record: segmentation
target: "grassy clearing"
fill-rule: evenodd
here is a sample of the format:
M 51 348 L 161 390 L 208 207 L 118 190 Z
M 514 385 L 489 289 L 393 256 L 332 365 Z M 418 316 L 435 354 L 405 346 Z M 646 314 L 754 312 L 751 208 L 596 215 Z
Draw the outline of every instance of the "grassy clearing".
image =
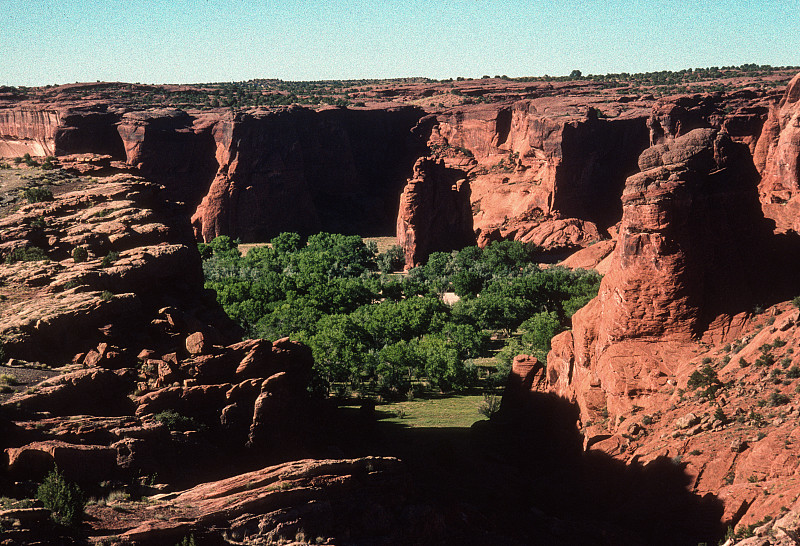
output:
M 395 236 L 389 236 L 387 237 L 364 237 L 363 240 L 365 243 L 374 242 L 376 243 L 378 252 L 380 254 L 384 253 L 391 247 L 397 245 L 397 240 Z
M 445 397 L 381 404 L 376 407 L 376 412 L 382 422 L 394 423 L 416 428 L 470 427 L 474 422 L 487 419 L 477 411 L 484 399 L 483 395 L 453 395 Z
M 239 244 L 238 249 L 242 255 L 242 256 L 246 256 L 249 251 L 253 248 L 260 247 L 269 247 L 272 245 L 269 243 L 249 243 L 245 244 Z
M 363 242 L 375 242 L 379 253 L 384 253 L 391 247 L 397 245 L 397 239 L 393 236 L 389 236 L 387 237 L 367 237 L 363 238 Z M 249 250 L 253 248 L 265 246 L 270 246 L 270 243 L 248 243 L 244 244 L 239 244 L 238 248 L 242 255 L 246 255 Z

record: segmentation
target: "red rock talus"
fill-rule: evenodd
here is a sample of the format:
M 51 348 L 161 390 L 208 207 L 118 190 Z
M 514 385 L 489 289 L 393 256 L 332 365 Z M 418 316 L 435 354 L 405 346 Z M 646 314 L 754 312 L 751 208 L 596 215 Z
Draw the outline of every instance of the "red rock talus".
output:
M 703 335 L 718 339 L 729 334 L 736 313 L 750 309 L 760 293 L 759 265 L 771 238 L 770 224 L 762 218 L 756 192 L 757 175 L 746 148 L 713 129 L 698 129 L 667 144 L 654 146 L 643 153 L 638 161 L 643 172 L 628 178 L 623 195 L 623 216 L 611 269 L 603 280 L 597 297 L 573 317 L 573 330 L 556 336 L 548 361 L 549 384 L 558 393 L 578 401 L 585 419 L 607 410 L 615 414 L 630 409 L 635 399 L 642 406 L 641 395 L 654 394 L 674 373 L 674 365 L 692 351 L 692 340 Z
M 790 83 L 780 103 L 771 109 L 753 158 L 763 175 L 759 188 L 765 214 L 776 221 L 778 230 L 800 232 L 800 73 Z
M 430 158 L 421 158 L 415 164 L 413 177 L 409 180 L 401 196 L 397 225 L 397 243 L 405 249 L 405 262 L 407 269 L 424 262 L 430 253 L 462 248 L 476 243 L 472 227 L 472 216 L 470 206 L 470 187 L 463 171 L 447 167 L 443 160 Z

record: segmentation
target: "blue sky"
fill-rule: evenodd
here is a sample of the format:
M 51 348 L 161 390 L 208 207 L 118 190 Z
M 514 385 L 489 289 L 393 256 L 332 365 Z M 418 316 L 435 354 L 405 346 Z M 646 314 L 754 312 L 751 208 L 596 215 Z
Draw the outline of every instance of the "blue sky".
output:
M 0 0 L 0 84 L 28 86 L 98 80 L 152 83 L 184 83 L 276 78 L 287 80 L 347 79 L 422 76 L 440 79 L 452 77 L 564 75 L 575 69 L 588 73 L 631 72 L 745 64 L 800 65 L 800 0 L 715 0 L 706 2 L 674 0 L 539 1 L 497 0 L 338 0 L 316 1 L 286 0 Z

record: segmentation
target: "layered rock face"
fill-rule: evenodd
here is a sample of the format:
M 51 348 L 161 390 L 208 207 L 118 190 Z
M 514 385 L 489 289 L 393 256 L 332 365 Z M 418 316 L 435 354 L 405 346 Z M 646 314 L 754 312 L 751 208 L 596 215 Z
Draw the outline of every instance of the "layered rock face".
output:
M 120 119 L 120 113 L 104 104 L 99 104 L 82 107 L 71 107 L 55 105 L 51 108 L 17 108 L 0 110 L 0 157 L 17 157 L 28 153 L 32 156 L 44 156 L 83 153 L 107 154 L 118 160 L 125 158 L 124 150 L 116 126 Z
M 218 118 L 212 115 L 210 120 L 204 117 L 194 117 L 180 110 L 165 109 L 141 112 L 129 112 L 124 114 L 116 127 L 118 141 L 124 148 L 124 157 L 126 164 L 148 179 L 165 186 L 169 198 L 186 203 L 193 212 L 206 193 L 218 167 L 215 157 L 215 143 L 210 127 Z
M 598 224 L 602 230 L 619 221 L 619 198 L 626 177 L 636 172 L 636 156 L 648 146 L 648 134 L 644 116 L 610 120 L 598 119 L 594 109 L 589 109 L 584 120 L 559 120 L 540 110 L 544 106 L 534 101 L 522 101 L 506 107 L 478 107 L 460 112 L 438 115 L 439 123 L 431 137 L 433 146 L 467 149 L 477 162 L 472 183 L 472 195 L 475 229 L 481 234 L 499 230 L 520 240 L 538 224 L 556 214 L 566 218 L 575 218 Z
M 660 99 L 653 107 L 652 114 L 647 123 L 650 130 L 651 143 L 655 145 L 671 141 L 697 128 L 713 128 L 725 132 L 733 139 L 746 145 L 753 154 L 772 103 L 778 100 L 774 91 L 764 93 L 746 89 L 726 94 L 720 92 L 704 94 L 682 95 Z
M 54 136 L 60 122 L 60 117 L 57 111 L 51 110 L 34 110 L 10 109 L 0 112 L 0 157 L 10 157 L 21 156 L 28 153 L 34 156 L 43 156 L 52 155 L 55 151 Z
M 324 110 L 316 112 L 301 107 L 281 111 L 240 114 L 216 124 L 213 130 L 219 169 L 209 190 L 192 218 L 196 236 L 205 240 L 224 234 L 247 241 L 265 241 L 283 231 L 294 231 L 306 234 L 323 231 L 365 235 L 391 233 L 394 228 L 399 196 L 415 160 L 422 155 L 424 144 L 410 132 L 422 115 L 422 111 L 415 108 L 402 108 L 374 111 Z
M 658 391 L 674 373 L 674 358 L 691 353 L 692 341 L 702 336 L 721 340 L 736 331 L 736 313 L 750 309 L 762 292 L 761 265 L 768 262 L 766 251 L 771 243 L 771 228 L 761 215 L 755 187 L 758 176 L 746 148 L 713 129 L 698 129 L 667 144 L 657 145 L 644 152 L 638 161 L 643 172 L 628 178 L 623 196 L 623 216 L 614 256 L 597 298 L 573 316 L 573 330 L 556 336 L 548 362 L 550 386 L 560 394 L 577 400 L 587 420 L 605 408 L 615 414 L 628 411 L 641 395 Z
M 264 456 L 287 453 L 306 422 L 305 403 L 313 360 L 309 348 L 287 339 L 237 341 L 241 333 L 204 288 L 200 260 L 189 224 L 181 209 L 164 200 L 159 185 L 121 174 L 102 183 L 55 196 L 54 200 L 27 205 L 0 221 L 0 280 L 0 339 L 3 352 L 3 373 L 36 375 L 25 361 L 40 361 L 61 369 L 42 374 L 52 377 L 25 391 L 20 390 L 0 404 L 0 423 L 12 418 L 16 424 L 3 434 L 3 446 L 9 450 L 8 475 L 20 479 L 41 478 L 54 463 L 75 480 L 93 483 L 103 479 L 124 479 L 155 472 L 181 478 L 184 469 L 208 473 L 211 461 L 222 454 L 241 454 L 248 447 Z M 190 465 L 184 459 L 195 450 L 208 455 L 193 454 Z M 98 461 L 87 474 L 86 461 Z M 156 418 L 165 412 L 173 420 Z
M 766 215 L 775 220 L 778 230 L 800 232 L 800 176 L 800 73 L 790 83 L 782 100 L 770 110 L 763 132 L 756 149 L 754 159 L 762 174 L 759 190 Z
M 405 267 L 410 268 L 422 264 L 432 252 L 458 249 L 475 244 L 475 236 L 472 227 L 472 215 L 470 205 L 470 187 L 463 170 L 447 167 L 443 159 L 421 158 L 415 164 L 413 177 L 409 180 L 401 196 L 398 218 L 397 235 L 398 244 L 405 249 Z

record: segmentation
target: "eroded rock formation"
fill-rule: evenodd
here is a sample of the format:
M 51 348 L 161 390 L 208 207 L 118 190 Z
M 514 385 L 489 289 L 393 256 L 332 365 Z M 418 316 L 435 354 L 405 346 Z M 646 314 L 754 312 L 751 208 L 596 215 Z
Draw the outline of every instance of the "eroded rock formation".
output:
M 746 148 L 713 129 L 698 129 L 667 144 L 654 146 L 643 153 L 638 161 L 643 172 L 628 178 L 623 196 L 623 216 L 609 273 L 604 277 L 598 297 L 573 317 L 573 330 L 556 336 L 548 365 L 549 380 L 556 392 L 578 400 L 586 419 L 605 409 L 614 413 L 627 412 L 640 395 L 658 391 L 674 373 L 674 361 L 692 347 L 693 340 L 704 335 L 719 340 L 735 333 L 741 320 L 736 314 L 750 309 L 762 293 L 761 264 L 768 263 L 766 252 L 771 240 L 770 224 L 762 218 L 755 188 L 757 174 Z
M 475 244 L 470 205 L 470 186 L 464 171 L 456 168 L 448 167 L 444 160 L 432 158 L 421 158 L 415 164 L 412 178 L 408 182 L 401 196 L 397 225 L 397 243 L 405 249 L 405 267 L 410 268 L 424 263 L 432 252 L 458 249 Z
M 0 220 L 0 253 L 10 263 L 0 266 L 3 322 L 0 331 L 6 356 L 63 363 L 87 345 L 91 346 L 103 341 L 128 346 L 136 354 L 144 347 L 162 346 L 170 338 L 153 331 L 149 321 L 156 319 L 158 310 L 169 305 L 197 330 L 212 332 L 221 340 L 236 337 L 236 329 L 208 293 L 204 291 L 199 257 L 188 222 L 181 208 L 164 201 L 157 185 L 121 174 L 103 184 L 57 196 L 55 200 L 26 205 L 17 212 Z M 75 248 L 86 255 L 76 260 Z M 37 254 L 35 261 L 26 261 L 29 255 Z
M 763 132 L 757 146 L 754 159 L 762 174 L 759 190 L 766 215 L 775 220 L 780 231 L 790 230 L 800 232 L 800 178 L 800 73 L 790 83 L 782 100 L 770 110 Z

